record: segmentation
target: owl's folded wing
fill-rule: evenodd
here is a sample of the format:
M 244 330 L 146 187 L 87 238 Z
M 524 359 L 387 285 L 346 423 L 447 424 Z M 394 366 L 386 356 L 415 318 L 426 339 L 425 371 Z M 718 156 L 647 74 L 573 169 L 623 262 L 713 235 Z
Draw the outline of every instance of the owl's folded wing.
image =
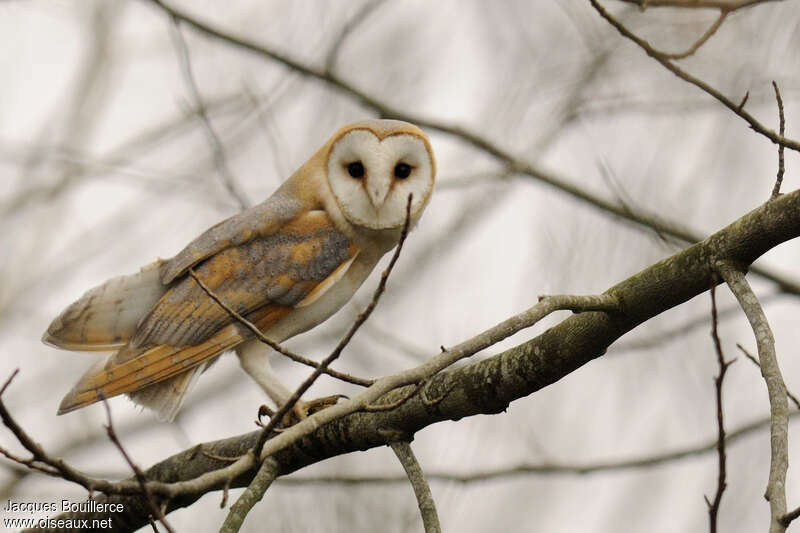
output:
M 296 308 L 311 304 L 343 276 L 358 254 L 358 247 L 335 228 L 325 211 L 309 211 L 286 224 L 271 235 L 255 238 L 241 245 L 226 248 L 196 265 L 194 269 L 197 276 L 219 299 L 263 330 Z M 63 400 L 59 413 L 66 412 L 114 395 L 133 392 L 175 376 L 203 363 L 252 336 L 251 332 L 214 301 L 194 279 L 184 273 L 142 319 L 129 343 L 114 354 L 102 368 L 92 368 Z
M 161 264 L 159 270 L 162 283 L 167 284 L 185 274 L 189 268 L 226 249 L 244 244 L 256 238 L 273 234 L 285 224 L 296 218 L 304 209 L 296 200 L 286 195 L 280 188 L 276 193 L 263 202 L 229 218 L 211 227 L 191 242 L 175 256 Z

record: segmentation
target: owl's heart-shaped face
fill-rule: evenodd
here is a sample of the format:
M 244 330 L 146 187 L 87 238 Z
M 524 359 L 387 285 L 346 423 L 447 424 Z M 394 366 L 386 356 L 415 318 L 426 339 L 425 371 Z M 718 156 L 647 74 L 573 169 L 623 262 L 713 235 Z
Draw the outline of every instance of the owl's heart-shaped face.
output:
M 413 220 L 419 215 L 429 200 L 434 184 L 435 164 L 427 137 L 415 127 L 408 128 L 406 123 L 398 122 L 397 128 L 377 131 L 367 126 L 351 128 L 333 142 L 327 164 L 327 173 L 330 186 L 338 204 L 348 221 L 356 225 L 374 229 L 400 228 L 405 222 L 408 197 L 413 195 L 410 214 Z

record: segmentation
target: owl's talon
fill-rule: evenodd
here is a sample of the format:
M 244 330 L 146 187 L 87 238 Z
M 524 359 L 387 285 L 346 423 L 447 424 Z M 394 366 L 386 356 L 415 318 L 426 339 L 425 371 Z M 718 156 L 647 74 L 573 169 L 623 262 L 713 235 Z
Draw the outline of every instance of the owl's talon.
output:
M 299 422 L 305 419 L 309 416 L 328 407 L 335 405 L 340 398 L 348 398 L 347 396 L 339 394 L 323 397 L 308 401 L 299 400 L 293 407 L 290 412 L 284 416 L 282 427 L 286 428 Z
M 256 425 L 263 428 L 265 425 L 262 421 L 263 417 L 271 418 L 275 413 L 268 405 L 263 404 L 258 408 L 257 418 L 255 422 Z

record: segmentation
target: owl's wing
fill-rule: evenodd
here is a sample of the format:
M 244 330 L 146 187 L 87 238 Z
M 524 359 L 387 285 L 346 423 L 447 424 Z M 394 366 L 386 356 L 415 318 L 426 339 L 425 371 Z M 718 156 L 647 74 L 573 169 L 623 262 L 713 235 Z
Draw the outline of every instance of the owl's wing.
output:
M 325 211 L 315 210 L 296 217 L 272 234 L 255 238 L 241 245 L 223 249 L 195 266 L 195 274 L 220 299 L 263 331 L 295 308 L 311 304 L 342 277 L 359 253 L 359 248 L 335 227 Z M 67 412 L 114 395 L 133 392 L 173 377 L 207 361 L 252 336 L 251 332 L 232 317 L 189 275 L 177 279 L 140 323 L 130 342 L 110 358 L 102 368 L 90 369 L 62 402 L 59 413 Z
M 283 226 L 294 218 L 301 217 L 304 210 L 298 201 L 285 191 L 283 187 L 262 203 L 223 221 L 206 231 L 188 245 L 172 259 L 158 260 L 137 273 L 113 278 L 87 292 L 78 300 L 65 309 L 49 326 L 42 339 L 45 343 L 64 349 L 80 351 L 114 351 L 124 347 L 136 333 L 142 321 L 142 316 L 148 313 L 169 289 L 171 284 L 187 273 L 189 268 L 227 249 L 236 247 L 263 236 L 278 233 Z
M 323 282 L 340 268 L 353 259 L 358 250 L 343 233 L 336 229 L 325 211 L 315 210 L 306 213 L 285 224 L 275 233 L 254 239 L 241 245 L 226 248 L 196 266 L 196 275 L 220 299 L 244 316 L 268 304 L 291 308 L 303 305 L 305 299 L 310 299 L 326 286 Z M 165 344 L 176 346 L 196 345 L 204 341 L 223 326 L 234 321 L 227 311 L 209 297 L 204 290 L 189 275 L 184 275 L 159 301 L 141 321 L 130 343 L 133 348 Z
M 211 227 L 190 243 L 177 255 L 161 264 L 159 270 L 162 283 L 166 285 L 185 274 L 189 268 L 226 249 L 238 246 L 261 236 L 265 236 L 275 233 L 285 224 L 295 218 L 302 210 L 302 206 L 294 199 L 280 189 L 265 201 L 225 220 Z

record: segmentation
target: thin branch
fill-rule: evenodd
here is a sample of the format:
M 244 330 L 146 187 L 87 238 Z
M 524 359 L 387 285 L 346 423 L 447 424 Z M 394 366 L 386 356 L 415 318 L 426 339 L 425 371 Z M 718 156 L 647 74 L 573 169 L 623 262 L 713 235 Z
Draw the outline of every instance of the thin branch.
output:
M 741 344 L 737 343 L 736 346 L 746 357 L 748 359 L 760 369 L 761 367 L 759 362 L 749 351 L 744 348 Z M 800 409 L 800 401 L 787 387 L 787 398 L 793 402 L 797 409 Z
M 711 533 L 716 533 L 718 514 L 723 493 L 727 485 L 726 478 L 726 455 L 725 442 L 726 438 L 724 426 L 722 391 L 723 381 L 728 368 L 735 360 L 726 361 L 723 353 L 718 331 L 718 320 L 716 298 L 716 284 L 712 284 L 710 291 L 711 301 L 712 328 L 711 333 L 717 357 L 719 368 L 719 374 L 714 378 L 716 398 L 716 414 L 718 435 L 717 439 L 718 473 L 717 488 L 713 503 L 704 498 L 708 506 L 709 520 L 709 529 Z
M 141 492 L 151 510 L 153 519 L 160 521 L 168 533 L 175 533 L 173 529 L 168 522 L 162 508 L 156 500 L 147 485 L 147 479 L 145 475 L 132 459 L 123 446 L 114 429 L 111 411 L 107 399 L 103 396 L 102 398 L 107 418 L 107 424 L 105 428 L 108 436 L 111 441 L 117 448 L 133 472 L 136 480 L 141 488 Z M 155 531 L 158 531 L 154 522 L 152 526 Z
M 430 488 L 423 471 L 411 448 L 410 443 L 406 441 L 392 441 L 389 445 L 401 463 L 411 484 L 416 497 L 424 528 L 425 533 L 441 533 L 441 529 L 435 503 Z
M 230 372 L 205 389 L 204 393 L 192 395 L 180 411 L 184 416 L 193 410 L 202 409 L 204 405 L 215 402 L 220 396 L 229 392 L 231 387 L 236 386 L 241 378 L 241 372 Z M 62 457 L 67 456 L 71 453 L 77 451 L 84 452 L 97 444 L 101 437 L 105 439 L 107 435 L 105 431 L 97 432 L 93 429 L 74 436 L 70 439 L 60 443 L 54 448 L 48 451 L 49 456 Z M 158 427 L 157 422 L 149 417 L 135 417 L 115 426 L 115 430 L 121 439 L 130 434 L 141 435 Z M 24 477 L 34 471 L 20 466 L 19 470 L 14 471 L 15 477 L 0 487 L 0 501 L 4 501 L 14 491 L 16 486 L 26 478 Z M 104 470 L 102 475 L 94 474 L 97 476 L 107 478 L 123 478 L 125 473 L 108 473 Z M 182 447 L 187 447 L 185 443 L 177 442 Z
M 800 507 L 797 508 L 787 513 L 782 517 L 780 518 L 780 522 L 784 527 L 788 527 L 792 521 L 800 517 Z
M 718 17 L 715 21 L 699 39 L 683 52 L 677 53 L 668 53 L 660 52 L 660 55 L 667 59 L 677 60 L 686 58 L 692 55 L 714 35 L 725 21 L 730 11 L 722 8 Z M 780 136 L 784 136 L 782 132 Z
M 521 174 L 540 181 L 598 209 L 633 224 L 646 227 L 688 243 L 703 241 L 704 235 L 686 229 L 680 224 L 641 210 L 635 212 L 574 185 L 578 180 L 571 180 L 515 157 L 487 138 L 464 128 L 418 116 L 393 107 L 378 98 L 363 91 L 336 75 L 303 63 L 258 43 L 232 34 L 208 24 L 160 0 L 148 0 L 173 18 L 176 18 L 205 34 L 278 63 L 304 76 L 321 81 L 384 117 L 408 121 L 426 129 L 434 130 L 452 136 L 497 159 L 504 165 L 504 172 Z M 778 284 L 781 290 L 793 294 L 800 295 L 800 284 L 777 273 L 754 266 L 751 271 Z M 791 147 L 787 139 L 786 145 Z
M 426 474 L 426 478 L 431 481 L 465 484 L 499 481 L 537 475 L 588 475 L 601 473 L 654 468 L 685 459 L 703 455 L 717 451 L 719 439 L 715 438 L 704 443 L 688 446 L 679 450 L 636 458 L 580 463 L 555 463 L 521 464 L 469 473 L 435 472 Z M 278 480 L 279 484 L 294 485 L 333 484 L 346 485 L 369 484 L 395 484 L 408 482 L 405 475 L 384 475 L 348 476 L 336 475 L 334 476 L 321 476 L 285 477 Z M 731 446 L 756 432 L 769 427 L 771 418 L 767 417 L 727 432 L 725 438 L 726 445 Z M 791 418 L 800 417 L 800 412 L 793 412 Z
M 707 327 L 709 322 L 708 312 L 701 314 L 695 315 L 676 325 L 657 332 L 646 334 L 640 339 L 633 339 L 629 341 L 623 341 L 615 344 L 613 348 L 615 354 L 637 350 L 649 350 L 657 348 L 674 341 L 684 340 L 695 330 Z M 737 303 L 732 306 L 718 311 L 718 319 L 722 320 L 733 316 L 741 310 Z M 762 304 L 775 300 L 784 294 L 776 291 L 761 298 Z
M 178 18 L 172 16 L 171 34 L 186 85 L 195 107 L 198 117 L 200 118 L 206 132 L 209 143 L 212 149 L 214 162 L 223 185 L 230 195 L 238 204 L 241 210 L 249 208 L 249 203 L 237 184 L 238 183 L 227 162 L 224 148 L 211 123 L 193 74 L 190 53 L 180 28 L 180 22 Z
M 623 2 L 639 5 L 643 10 L 650 7 L 667 7 L 678 8 L 701 9 L 716 9 L 732 11 L 753 6 L 759 4 L 782 0 L 619 0 Z
M 321 369 L 321 364 L 314 361 L 285 348 L 281 345 L 269 339 L 251 322 L 237 312 L 217 296 L 196 274 L 193 268 L 189 268 L 188 273 L 205 292 L 211 298 L 229 314 L 252 332 L 260 341 L 279 353 L 294 361 L 316 369 Z M 366 387 L 370 386 L 375 381 L 357 377 L 328 368 L 323 368 L 322 372 L 346 382 Z
M 272 458 L 268 458 L 262 462 L 258 471 L 249 485 L 232 506 L 220 530 L 220 533 L 235 533 L 239 531 L 247 515 L 254 505 L 262 499 L 266 491 L 279 474 L 279 464 Z
M 325 70 L 328 72 L 333 72 L 341 50 L 344 43 L 357 28 L 362 25 L 381 7 L 385 4 L 387 0 L 370 0 L 361 6 L 361 8 L 352 16 L 342 28 L 333 45 L 329 50 L 325 62 Z
M 408 234 L 410 226 L 411 208 L 413 195 L 409 194 L 406 207 L 406 216 L 397 245 L 388 266 L 382 273 L 379 283 L 374 292 L 371 300 L 367 307 L 360 313 L 333 351 L 321 362 L 319 367 L 299 386 L 285 403 L 279 407 L 262 430 L 255 448 L 255 456 L 260 457 L 264 444 L 272 432 L 299 400 L 302 395 L 306 392 L 321 374 L 333 361 L 337 359 L 361 326 L 371 315 L 385 289 L 387 281 L 399 257 Z
M 15 213 L 32 203 L 52 200 L 62 193 L 92 178 L 97 178 L 110 169 L 123 173 L 137 153 L 145 153 L 149 150 L 163 146 L 164 142 L 186 130 L 188 126 L 195 122 L 194 112 L 189 117 L 184 111 L 156 125 L 149 127 L 107 151 L 105 155 L 98 157 L 65 145 L 26 145 L 4 142 L 0 145 L 0 155 L 5 158 L 12 157 L 16 158 L 27 152 L 32 154 L 47 152 L 46 156 L 71 164 L 79 173 L 67 181 L 45 186 L 29 186 L 0 205 L 0 215 L 7 215 Z M 228 115 L 238 113 L 245 107 L 240 93 L 216 98 L 206 105 L 206 110 Z M 135 170 L 126 172 L 136 177 L 163 174 L 162 172 Z
M 788 466 L 788 403 L 786 393 L 786 387 L 781 374 L 776 355 L 773 335 L 766 317 L 757 298 L 746 279 L 742 271 L 726 262 L 717 262 L 716 268 L 734 294 L 748 319 L 755 335 L 762 374 L 767 384 L 772 422 L 771 427 L 771 456 L 769 478 L 765 495 L 770 505 L 770 533 L 783 533 L 785 526 L 779 521 L 786 513 L 786 500 L 785 483 Z
M 638 458 L 624 459 L 604 462 L 523 464 L 469 473 L 437 472 L 426 474 L 426 478 L 431 481 L 450 483 L 468 484 L 510 480 L 537 475 L 541 476 L 588 475 L 601 473 L 654 468 L 685 459 L 716 452 L 718 445 L 717 437 L 703 444 L 691 446 L 677 451 Z M 336 475 L 334 476 L 321 476 L 285 477 L 276 481 L 282 485 L 309 485 L 320 484 L 343 485 L 378 484 L 393 484 L 408 483 L 406 475 L 380 475 L 348 476 Z M 769 427 L 770 419 L 765 418 L 726 433 L 725 443 L 729 446 L 762 429 Z M 800 417 L 800 412 L 792 412 L 792 418 Z
M 747 102 L 750 94 L 749 91 L 746 91 L 742 99 L 737 107 L 737 110 L 740 111 L 743 109 Z
M 785 170 L 784 159 L 784 145 L 778 145 L 778 168 L 776 181 L 771 195 L 771 199 L 775 198 L 780 194 L 780 190 Z M 773 79 L 772 83 L 775 93 L 779 115 L 779 130 L 782 138 L 784 136 L 785 128 L 785 120 L 783 103 L 777 83 Z
M 598 0 L 589 0 L 594 9 L 623 36 L 638 45 L 646 54 L 654 59 L 676 76 L 706 92 L 748 123 L 753 130 L 767 138 L 774 143 L 796 151 L 800 151 L 800 142 L 784 137 L 767 128 L 738 104 L 729 99 L 719 91 L 704 81 L 691 75 L 676 65 L 666 56 L 654 48 L 645 40 L 637 36 L 601 6 Z
M 142 488 L 140 480 L 126 480 L 115 482 L 90 477 L 71 466 L 61 459 L 48 455 L 41 446 L 30 437 L 9 412 L 2 398 L 3 393 L 19 371 L 15 370 L 0 389 L 0 419 L 27 451 L 32 454 L 32 459 L 22 459 L 0 447 L 0 453 L 12 460 L 43 473 L 81 485 L 91 493 L 96 492 L 118 495 L 142 495 Z M 161 496 L 168 500 L 188 494 L 198 494 L 212 487 L 220 486 L 231 479 L 248 471 L 255 463 L 252 454 L 245 454 L 235 462 L 224 468 L 207 472 L 191 480 L 172 483 L 166 483 L 158 481 L 145 481 L 148 490 L 153 494 Z

